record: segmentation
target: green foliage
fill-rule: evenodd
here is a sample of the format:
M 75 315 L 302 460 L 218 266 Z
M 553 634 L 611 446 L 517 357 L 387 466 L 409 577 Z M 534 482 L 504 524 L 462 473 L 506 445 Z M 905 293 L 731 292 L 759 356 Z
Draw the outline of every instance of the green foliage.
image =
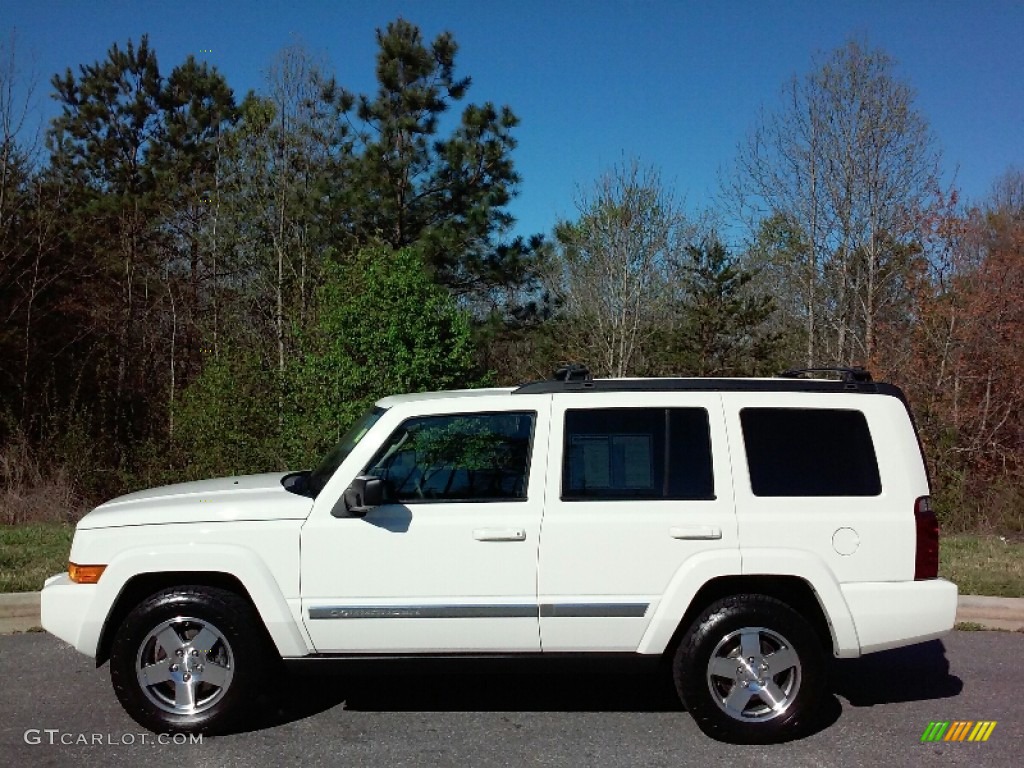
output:
M 222 475 L 241 474 L 287 468 L 276 450 L 278 432 L 276 374 L 251 353 L 237 352 L 208 361 L 202 373 L 184 392 L 176 414 L 172 442 L 172 459 L 177 479 L 181 479 L 180 469 L 193 479 Z
M 766 325 L 774 310 L 774 300 L 769 296 L 752 290 L 753 273 L 743 268 L 718 239 L 713 238 L 685 247 L 683 260 L 675 266 L 682 284 L 682 305 L 676 308 L 679 326 L 662 334 L 664 355 L 662 363 L 668 362 L 675 370 L 702 376 L 764 375 L 777 372 L 779 336 Z
M 533 278 L 532 260 L 541 238 L 499 244 L 495 239 L 506 232 L 514 221 L 507 209 L 519 180 L 510 155 L 516 145 L 512 132 L 519 120 L 508 106 L 498 107 L 489 102 L 465 105 L 457 126 L 446 136 L 440 133 L 441 116 L 465 97 L 471 78 L 455 76 L 457 45 L 451 33 L 444 32 L 427 45 L 418 27 L 400 18 L 377 32 L 376 94 L 356 96 L 330 81 L 325 89 L 341 112 L 354 112 L 360 125 L 354 156 L 336 165 L 331 191 L 336 192 L 337 216 L 357 243 L 364 244 L 381 240 L 396 249 L 416 245 L 441 283 L 460 295 L 484 295 L 497 286 L 518 286 Z
M 303 340 L 306 351 L 288 364 L 284 451 L 295 466 L 312 464 L 372 402 L 388 394 L 458 387 L 482 383 L 482 378 L 474 374 L 474 357 L 468 316 L 458 308 L 449 293 L 431 280 L 418 253 L 410 249 L 393 251 L 385 246 L 361 250 L 348 262 L 328 266 L 318 293 L 319 315 L 314 331 Z
M 152 177 L 146 163 L 149 147 L 160 131 L 161 78 L 155 54 L 144 34 L 137 48 L 130 40 L 124 50 L 115 43 L 109 50 L 106 60 L 81 67 L 77 79 L 69 67 L 63 76 L 54 76 L 51 82 L 64 111 L 54 121 L 50 138 L 55 162 L 71 173 L 85 186 L 104 193 L 142 195 L 152 187 Z

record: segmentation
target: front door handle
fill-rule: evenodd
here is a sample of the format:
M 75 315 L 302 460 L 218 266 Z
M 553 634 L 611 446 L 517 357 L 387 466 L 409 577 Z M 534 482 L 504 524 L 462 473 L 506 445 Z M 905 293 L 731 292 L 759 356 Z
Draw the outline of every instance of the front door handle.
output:
M 722 538 L 722 532 L 720 527 L 714 526 L 674 526 L 670 528 L 670 534 L 672 538 L 684 540 L 716 540 Z
M 482 528 L 473 530 L 473 538 L 479 541 L 522 541 L 526 539 L 526 533 L 525 529 L 519 528 Z

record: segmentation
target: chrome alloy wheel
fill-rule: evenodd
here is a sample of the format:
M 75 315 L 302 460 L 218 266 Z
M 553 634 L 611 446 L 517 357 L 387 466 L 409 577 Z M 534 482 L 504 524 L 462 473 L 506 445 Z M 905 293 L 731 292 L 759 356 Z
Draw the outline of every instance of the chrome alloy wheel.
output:
M 789 641 L 777 632 L 763 627 L 746 627 L 729 633 L 718 643 L 710 657 L 707 670 L 707 680 L 714 702 L 729 716 L 742 722 L 763 722 L 782 715 L 791 706 L 799 691 L 801 682 L 801 663 L 798 655 Z
M 222 633 L 211 622 L 191 617 L 175 617 L 158 625 L 148 633 L 139 648 L 136 661 L 136 673 L 140 688 L 151 702 L 165 712 L 178 715 L 195 715 L 208 709 L 218 702 L 228 691 L 233 676 L 234 656 L 230 645 Z

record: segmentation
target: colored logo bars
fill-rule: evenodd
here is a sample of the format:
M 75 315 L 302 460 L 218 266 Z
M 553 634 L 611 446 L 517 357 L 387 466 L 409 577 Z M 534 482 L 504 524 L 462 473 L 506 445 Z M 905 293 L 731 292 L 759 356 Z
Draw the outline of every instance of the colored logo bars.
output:
M 982 742 L 988 740 L 996 725 L 996 721 L 931 721 L 925 729 L 921 737 L 921 742 L 956 741 L 963 741 Z

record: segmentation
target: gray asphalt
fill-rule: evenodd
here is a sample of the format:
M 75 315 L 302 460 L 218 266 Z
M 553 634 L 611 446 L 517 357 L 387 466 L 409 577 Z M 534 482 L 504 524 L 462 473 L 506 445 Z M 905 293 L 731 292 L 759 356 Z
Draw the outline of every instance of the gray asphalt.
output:
M 1024 717 L 1024 634 L 1001 632 L 956 632 L 944 640 L 834 664 L 831 700 L 823 712 L 821 730 L 801 740 L 780 745 L 743 747 L 718 743 L 702 735 L 658 676 L 559 671 L 534 674 L 369 676 L 297 678 L 286 684 L 280 697 L 260 699 L 261 716 L 250 731 L 204 740 L 202 744 L 158 744 L 122 712 L 110 688 L 107 668 L 95 669 L 93 662 L 47 634 L 25 634 L 0 638 L 0 762 L 12 766 L 128 766 L 181 764 L 191 768 L 265 765 L 338 766 L 630 766 L 728 765 L 733 766 L 1019 766 Z M 930 720 L 997 720 L 989 742 L 921 744 L 920 736 Z

